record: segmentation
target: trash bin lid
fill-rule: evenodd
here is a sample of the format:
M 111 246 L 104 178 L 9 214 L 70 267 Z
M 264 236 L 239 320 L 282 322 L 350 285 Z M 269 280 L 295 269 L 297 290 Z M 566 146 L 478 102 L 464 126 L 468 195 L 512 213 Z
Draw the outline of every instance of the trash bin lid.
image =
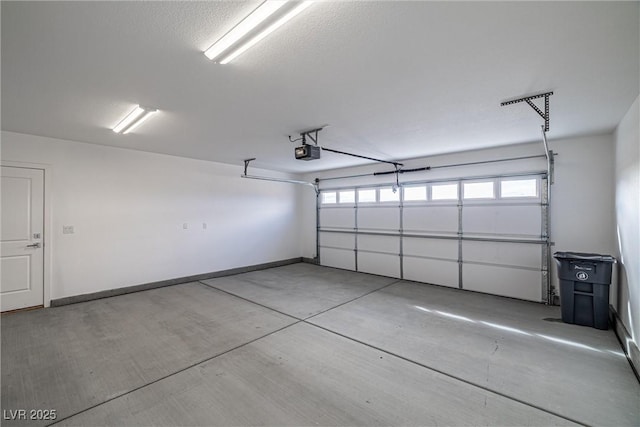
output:
M 556 252 L 553 256 L 554 258 L 559 259 L 579 260 L 588 261 L 594 261 L 614 263 L 617 262 L 615 258 L 609 255 L 596 254 L 590 253 L 566 252 Z

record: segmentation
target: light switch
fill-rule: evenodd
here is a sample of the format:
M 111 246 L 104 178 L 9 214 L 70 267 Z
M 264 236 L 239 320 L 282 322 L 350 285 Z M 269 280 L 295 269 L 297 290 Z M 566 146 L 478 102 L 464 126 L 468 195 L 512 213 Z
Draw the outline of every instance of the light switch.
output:
M 74 234 L 74 226 L 63 226 L 63 234 Z
M 202 223 L 202 228 L 206 230 L 207 228 L 207 223 L 205 222 Z
M 188 223 L 183 223 L 183 228 L 184 230 L 188 229 Z

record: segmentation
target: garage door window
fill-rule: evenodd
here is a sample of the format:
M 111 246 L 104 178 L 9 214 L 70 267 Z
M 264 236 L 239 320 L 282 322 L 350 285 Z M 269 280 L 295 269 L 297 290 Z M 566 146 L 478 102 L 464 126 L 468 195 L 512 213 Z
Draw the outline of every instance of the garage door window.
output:
M 396 191 L 394 192 L 392 187 L 386 187 L 384 188 L 380 188 L 379 194 L 379 198 L 380 202 L 395 202 L 399 201 L 399 197 L 400 193 L 396 188 Z
M 427 201 L 427 186 L 411 186 L 409 187 L 404 187 L 403 192 L 404 201 Z
M 458 200 L 458 184 L 435 184 L 431 186 L 431 200 L 437 201 L 444 200 Z
M 358 192 L 358 203 L 375 203 L 376 201 L 376 189 L 359 189 Z
M 484 182 L 468 182 L 464 183 L 463 190 L 463 195 L 464 199 L 492 199 L 495 197 L 494 192 L 494 181 L 486 181 Z
M 538 179 L 521 179 L 519 180 L 502 180 L 500 183 L 500 194 L 502 198 L 538 198 Z
M 350 203 L 355 203 L 355 191 L 353 190 L 349 190 L 347 191 L 340 191 L 339 194 L 339 203 L 343 204 Z
M 336 192 L 322 192 L 321 195 L 321 203 L 324 204 L 335 204 L 337 201 Z

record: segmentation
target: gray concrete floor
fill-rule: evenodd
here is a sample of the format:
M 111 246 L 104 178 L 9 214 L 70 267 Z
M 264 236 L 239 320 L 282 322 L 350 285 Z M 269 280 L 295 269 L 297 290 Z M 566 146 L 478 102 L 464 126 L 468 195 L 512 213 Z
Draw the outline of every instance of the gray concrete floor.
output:
M 2 316 L 2 425 L 483 425 L 640 425 L 640 387 L 612 331 L 603 331 L 546 320 L 560 318 L 559 308 L 304 264 L 293 265 L 49 309 Z M 57 409 L 57 421 L 6 420 L 15 409 Z

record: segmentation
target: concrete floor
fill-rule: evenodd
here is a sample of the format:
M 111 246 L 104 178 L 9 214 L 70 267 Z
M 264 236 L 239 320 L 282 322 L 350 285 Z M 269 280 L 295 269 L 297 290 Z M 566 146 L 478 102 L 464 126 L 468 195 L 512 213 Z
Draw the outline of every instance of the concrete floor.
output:
M 640 387 L 612 332 L 546 320 L 560 318 L 559 308 L 304 264 L 293 265 L 38 311 L 2 316 L 2 393 L 3 425 L 434 425 L 640 425 Z M 57 421 L 10 421 L 10 409 L 57 409 Z

